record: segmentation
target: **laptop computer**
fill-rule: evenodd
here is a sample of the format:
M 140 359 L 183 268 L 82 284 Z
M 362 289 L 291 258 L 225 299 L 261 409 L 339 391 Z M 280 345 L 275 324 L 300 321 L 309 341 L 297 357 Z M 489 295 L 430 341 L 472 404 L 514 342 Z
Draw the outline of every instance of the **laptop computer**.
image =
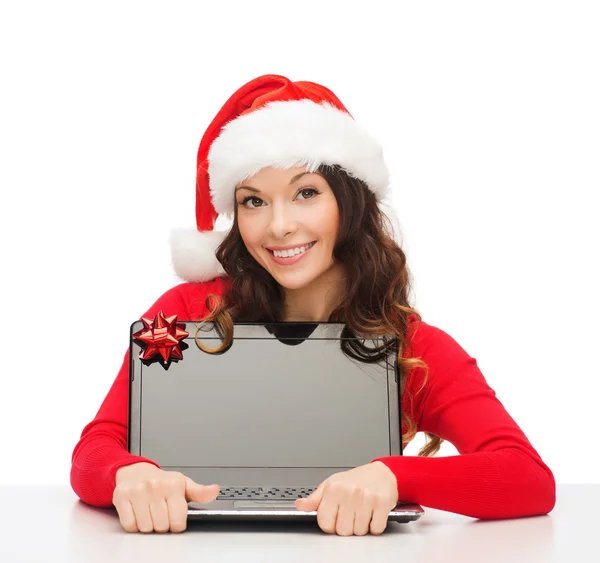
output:
M 213 349 L 223 344 L 218 328 L 212 323 L 177 320 L 179 348 L 167 358 L 156 354 L 148 360 L 148 345 L 138 338 L 149 327 L 138 320 L 131 325 L 130 345 L 131 349 L 128 442 L 129 452 L 155 460 L 165 470 L 179 471 L 201 484 L 219 483 L 221 490 L 217 499 L 209 503 L 188 502 L 188 519 L 225 520 L 266 519 L 316 520 L 317 511 L 306 512 L 295 509 L 295 499 L 307 496 L 324 480 L 334 473 L 348 470 L 385 455 L 402 455 L 400 427 L 400 407 L 395 340 L 361 339 L 351 336 L 342 323 L 234 323 L 234 338 L 222 353 L 206 353 L 197 344 Z M 419 505 L 399 503 L 389 514 L 389 521 L 406 522 L 417 520 L 424 512 Z

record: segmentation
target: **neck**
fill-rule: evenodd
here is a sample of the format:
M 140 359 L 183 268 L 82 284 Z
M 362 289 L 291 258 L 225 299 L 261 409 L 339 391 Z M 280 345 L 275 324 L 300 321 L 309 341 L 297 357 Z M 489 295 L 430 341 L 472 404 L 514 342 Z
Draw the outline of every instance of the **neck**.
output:
M 291 322 L 307 321 L 312 322 L 326 322 L 336 307 L 342 302 L 343 294 L 343 271 L 341 265 L 334 265 L 326 272 L 307 286 L 299 289 L 285 289 L 284 314 L 284 321 Z

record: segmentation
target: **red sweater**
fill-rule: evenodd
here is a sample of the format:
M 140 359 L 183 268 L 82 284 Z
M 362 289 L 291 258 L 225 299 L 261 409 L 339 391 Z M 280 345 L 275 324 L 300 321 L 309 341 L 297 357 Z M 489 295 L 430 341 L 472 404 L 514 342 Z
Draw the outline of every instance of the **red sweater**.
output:
M 411 357 L 422 357 L 430 369 L 425 388 L 419 393 L 425 373 L 421 367 L 410 371 L 401 407 L 416 423 L 419 431 L 431 432 L 452 443 L 460 454 L 446 457 L 391 456 L 377 458 L 390 468 L 397 478 L 399 499 L 476 518 L 503 518 L 545 514 L 553 509 L 555 502 L 555 482 L 551 472 L 487 384 L 474 358 L 470 357 L 454 339 L 442 330 L 422 322 L 418 325 L 412 322 L 409 336 L 413 335 Z M 72 456 L 71 483 L 74 492 L 86 503 L 102 507 L 111 506 L 116 472 L 119 467 L 142 461 L 158 465 L 153 460 L 128 454 L 127 448 L 129 351 L 127 352 L 120 371 L 94 419 L 83 430 Z M 176 314 L 180 320 L 201 319 L 207 312 L 204 302 L 209 293 L 222 295 L 230 280 L 219 278 L 208 283 L 183 283 L 167 291 L 143 316 L 153 318 L 161 309 L 167 316 Z

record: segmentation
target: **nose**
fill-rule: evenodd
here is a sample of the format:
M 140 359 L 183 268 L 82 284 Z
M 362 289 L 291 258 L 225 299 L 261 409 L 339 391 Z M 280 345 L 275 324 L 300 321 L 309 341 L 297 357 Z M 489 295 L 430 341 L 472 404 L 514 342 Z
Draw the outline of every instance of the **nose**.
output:
M 268 230 L 269 235 L 274 239 L 282 239 L 296 231 L 297 227 L 297 223 L 292 210 L 283 202 L 274 202 L 270 209 L 272 210 Z

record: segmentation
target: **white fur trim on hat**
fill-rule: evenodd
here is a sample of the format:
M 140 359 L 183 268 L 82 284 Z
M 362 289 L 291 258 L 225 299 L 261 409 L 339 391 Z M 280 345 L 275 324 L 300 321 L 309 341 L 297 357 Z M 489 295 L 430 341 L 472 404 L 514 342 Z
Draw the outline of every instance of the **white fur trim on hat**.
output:
M 388 194 L 389 175 L 380 144 L 347 113 L 327 102 L 317 103 L 307 99 L 302 100 L 270 102 L 262 108 L 236 118 L 224 126 L 220 134 L 212 143 L 208 154 L 210 187 L 214 207 L 219 214 L 232 216 L 234 209 L 234 188 L 236 184 L 252 176 L 265 167 L 288 168 L 294 166 L 307 166 L 309 171 L 314 172 L 320 164 L 339 165 L 349 174 L 365 182 L 379 200 Z
M 190 282 L 205 282 L 226 274 L 215 255 L 216 250 L 224 239 L 227 233 L 222 231 L 206 231 L 202 232 L 192 229 L 178 229 L 171 232 L 170 241 L 173 266 L 177 275 L 184 280 Z

